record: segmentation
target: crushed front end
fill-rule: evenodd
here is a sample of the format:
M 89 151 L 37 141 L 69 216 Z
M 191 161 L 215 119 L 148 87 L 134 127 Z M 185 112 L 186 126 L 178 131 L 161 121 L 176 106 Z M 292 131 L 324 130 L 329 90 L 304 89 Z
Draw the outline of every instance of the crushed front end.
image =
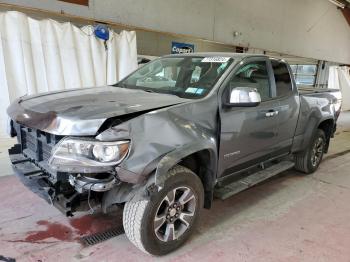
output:
M 63 146 L 57 146 L 67 141 L 67 137 L 55 135 L 26 127 L 11 120 L 11 136 L 17 136 L 18 143 L 8 150 L 14 172 L 29 189 L 57 208 L 67 216 L 72 216 L 74 212 L 81 211 L 85 211 L 101 205 L 104 192 L 108 191 L 120 182 L 112 169 L 106 169 L 104 165 L 96 166 L 92 168 L 86 167 L 82 169 L 75 169 L 74 165 L 70 167 L 64 163 L 71 161 L 67 155 L 61 154 L 64 157 L 52 159 L 53 153 Z M 62 162 L 62 166 L 57 167 L 57 163 L 49 163 L 50 161 Z M 91 165 L 91 159 L 84 159 L 84 161 L 90 161 Z M 102 149 L 98 148 L 94 151 L 103 150 L 103 146 Z

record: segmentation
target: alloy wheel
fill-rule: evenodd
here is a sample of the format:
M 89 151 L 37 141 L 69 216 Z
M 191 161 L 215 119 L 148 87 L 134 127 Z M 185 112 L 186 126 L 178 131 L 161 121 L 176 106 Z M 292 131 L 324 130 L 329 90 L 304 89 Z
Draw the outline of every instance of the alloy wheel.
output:
M 159 205 L 154 219 L 154 231 L 158 239 L 164 242 L 172 241 L 177 239 L 186 232 L 191 225 L 195 214 L 196 208 L 196 197 L 194 193 L 191 188 L 185 187 L 178 187 L 168 192 L 166 196 L 162 200 Z
M 315 142 L 312 149 L 311 156 L 311 163 L 313 167 L 316 167 L 320 162 L 322 158 L 324 149 L 324 141 L 322 137 L 319 137 Z

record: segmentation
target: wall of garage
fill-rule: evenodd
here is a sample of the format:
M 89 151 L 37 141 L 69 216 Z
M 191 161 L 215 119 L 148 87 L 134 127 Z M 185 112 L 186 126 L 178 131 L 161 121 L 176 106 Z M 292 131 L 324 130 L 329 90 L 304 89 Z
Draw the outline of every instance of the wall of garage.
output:
M 102 19 L 135 26 L 148 28 L 154 30 L 188 35 L 226 44 L 229 46 L 221 45 L 223 50 L 231 51 L 230 46 L 235 45 L 272 51 L 298 56 L 350 64 L 350 28 L 342 14 L 333 4 L 326 0 L 271 0 L 267 1 L 259 0 L 242 1 L 238 0 L 180 0 L 176 1 L 164 0 L 151 0 L 145 1 L 131 0 L 127 1 L 121 0 L 90 0 L 89 7 L 71 4 L 55 0 L 4 0 L 8 3 L 83 16 L 98 20 Z M 138 36 L 149 55 L 159 55 L 170 51 L 170 47 L 156 41 L 158 36 L 149 34 L 145 35 L 138 32 Z M 201 45 L 206 45 L 202 40 Z M 197 50 L 202 49 L 200 45 Z M 237 32 L 235 37 L 233 32 Z

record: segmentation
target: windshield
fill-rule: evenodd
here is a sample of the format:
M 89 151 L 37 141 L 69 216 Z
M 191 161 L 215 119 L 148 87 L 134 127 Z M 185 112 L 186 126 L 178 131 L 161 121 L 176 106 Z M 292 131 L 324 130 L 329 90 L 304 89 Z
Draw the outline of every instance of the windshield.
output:
M 233 61 L 233 59 L 228 57 L 166 57 L 155 60 L 147 64 L 116 85 L 116 86 L 133 89 L 140 89 L 149 92 L 165 93 L 180 96 L 178 97 L 194 99 L 201 98 L 207 95 L 221 76 Z

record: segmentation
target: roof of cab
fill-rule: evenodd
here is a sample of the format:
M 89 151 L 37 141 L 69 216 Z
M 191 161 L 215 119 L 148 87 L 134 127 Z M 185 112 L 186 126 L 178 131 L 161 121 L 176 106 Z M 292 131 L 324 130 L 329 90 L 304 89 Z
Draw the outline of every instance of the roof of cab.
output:
M 248 57 L 268 57 L 268 56 L 261 54 L 240 53 L 219 52 L 194 52 L 196 53 L 177 54 L 166 55 L 165 57 L 174 56 L 192 56 L 197 57 L 195 56 L 202 57 L 229 57 L 242 59 Z
M 237 60 L 241 60 L 250 57 L 264 57 L 277 60 L 285 63 L 284 59 L 280 57 L 269 56 L 262 54 L 242 53 L 238 53 L 220 52 L 194 52 L 196 53 L 176 54 L 172 54 L 163 56 L 166 57 L 174 57 L 179 56 L 181 57 L 185 56 L 196 57 L 230 57 Z

